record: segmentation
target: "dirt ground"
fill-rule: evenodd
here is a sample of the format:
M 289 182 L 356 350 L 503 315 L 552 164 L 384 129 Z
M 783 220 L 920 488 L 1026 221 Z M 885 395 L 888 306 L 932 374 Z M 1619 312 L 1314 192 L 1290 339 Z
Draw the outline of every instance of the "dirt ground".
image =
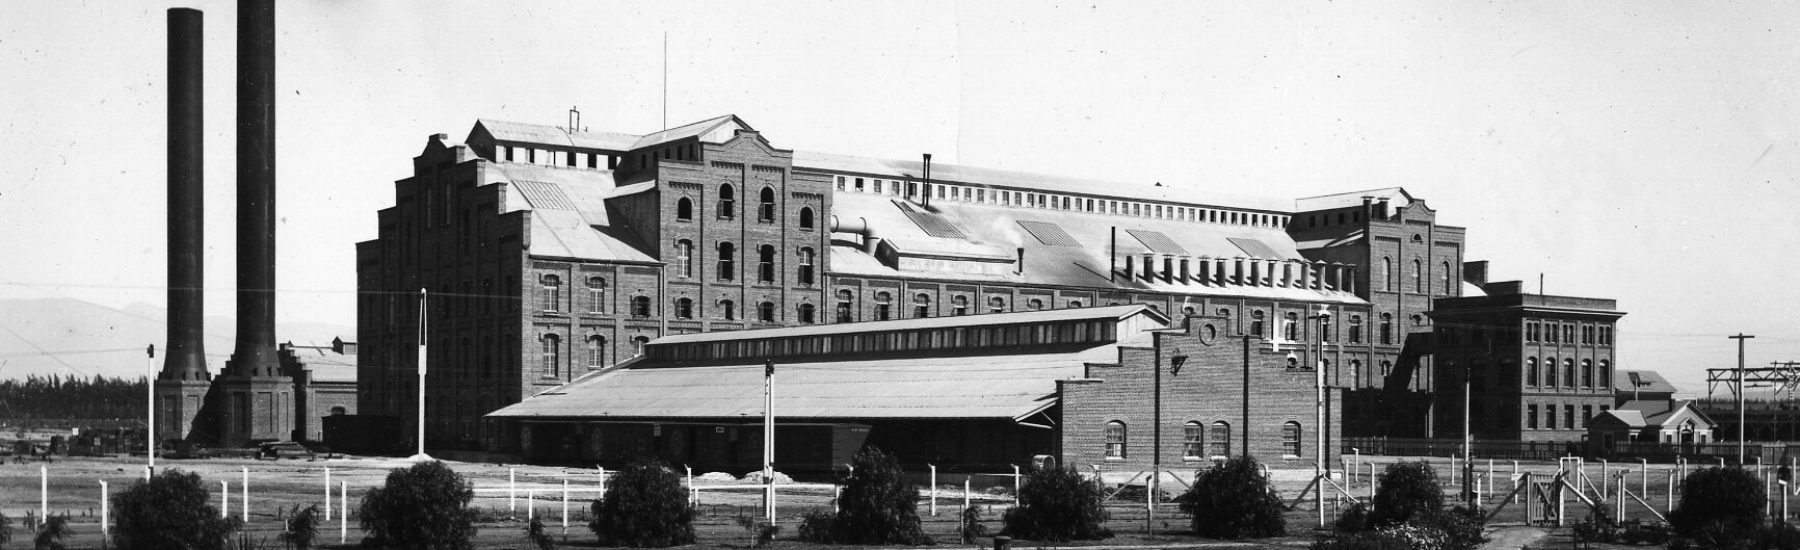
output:
M 410 464 L 394 458 L 343 457 L 328 459 L 254 459 L 158 460 L 158 466 L 200 473 L 217 503 L 222 481 L 229 487 L 229 514 L 242 517 L 245 471 L 249 477 L 248 533 L 265 548 L 281 548 L 276 536 L 288 509 L 324 501 L 328 468 L 333 508 L 330 523 L 321 528 L 319 540 L 329 547 L 341 541 L 354 546 L 364 535 L 353 517 L 343 524 L 339 499 L 345 489 L 353 510 L 366 490 L 381 484 L 389 470 Z M 523 528 L 527 514 L 543 518 L 553 534 L 563 535 L 565 479 L 568 486 L 566 546 L 594 546 L 594 536 L 585 528 L 589 509 L 601 489 L 598 470 L 540 466 L 450 462 L 450 466 L 475 484 L 475 507 L 484 512 L 476 547 L 484 549 L 526 548 Z M 54 461 L 0 464 L 0 511 L 14 519 L 15 544 L 30 540 L 22 518 L 39 510 L 40 466 L 48 476 L 48 508 L 52 514 L 69 514 L 74 529 L 69 548 L 101 548 L 101 480 L 117 493 L 145 476 L 144 457 L 60 458 Z M 1092 546 L 1141 547 L 1231 547 L 1247 545 L 1199 538 L 1190 534 L 1189 519 L 1170 503 L 1158 507 L 1155 520 L 1150 522 L 1144 502 L 1109 501 L 1113 539 L 1088 544 Z M 700 547 L 745 547 L 749 535 L 735 523 L 735 517 L 760 513 L 760 490 L 734 490 L 721 487 L 755 487 L 752 483 L 700 480 L 697 506 Z M 779 533 L 775 547 L 813 547 L 793 541 L 799 518 L 808 511 L 832 507 L 833 488 L 827 485 L 784 490 L 777 496 Z M 941 546 L 960 547 L 956 512 L 965 498 L 960 485 L 939 484 L 937 514 L 931 517 L 929 501 L 919 504 L 925 529 Z M 1304 546 L 1312 541 L 1319 516 L 1310 496 L 1288 515 L 1289 537 L 1259 541 L 1248 546 L 1271 547 Z M 1013 503 L 1009 479 L 993 488 L 973 490 L 969 501 L 984 508 L 983 521 L 990 531 L 999 531 L 1001 514 Z M 1272 468 L 1271 475 L 1281 495 L 1290 502 L 1311 482 L 1311 468 Z M 1648 502 L 1661 510 L 1667 489 L 1666 466 L 1652 465 Z M 1352 477 L 1338 481 L 1359 499 L 1368 495 L 1369 469 L 1365 465 Z M 1524 505 L 1509 505 L 1500 510 L 1492 524 L 1523 524 Z M 1329 522 L 1350 503 L 1332 490 L 1325 510 Z M 1644 506 L 1628 497 L 1625 517 L 1656 521 Z M 1455 494 L 1447 460 L 1431 458 L 1448 493 Z M 1491 480 L 1506 489 L 1512 463 L 1497 461 Z M 1522 471 L 1554 472 L 1556 463 L 1521 463 Z M 1598 493 L 1603 468 L 1593 463 L 1585 468 Z M 1628 477 L 1632 492 L 1640 492 L 1644 477 L 1635 472 Z M 1502 496 L 1488 493 L 1483 509 L 1495 510 Z M 1164 490 L 1177 495 L 1186 488 L 1177 482 L 1166 482 Z M 1389 457 L 1364 457 L 1380 466 L 1400 459 Z M 1581 513 L 1582 505 L 1570 500 L 1571 518 Z M 1488 472 L 1486 463 L 1478 460 L 1477 478 Z M 1605 488 L 1616 495 L 1616 478 Z M 1605 502 L 1609 510 L 1618 505 L 1613 497 Z M 1022 540 L 1016 547 L 1036 547 Z M 922 498 L 931 492 L 921 486 Z

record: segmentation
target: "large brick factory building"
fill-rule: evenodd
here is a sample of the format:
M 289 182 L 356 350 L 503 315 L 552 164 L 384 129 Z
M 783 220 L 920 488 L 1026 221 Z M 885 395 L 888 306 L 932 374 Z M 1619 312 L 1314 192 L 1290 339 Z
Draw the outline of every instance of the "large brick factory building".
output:
M 1432 436 L 1449 415 L 1433 359 L 1433 301 L 1484 295 L 1465 275 L 1464 228 L 1442 225 L 1425 202 L 1396 187 L 1285 201 L 1247 198 L 1183 188 L 973 168 L 782 149 L 736 116 L 724 116 L 643 136 L 481 120 L 461 144 L 433 134 L 414 161 L 413 175 L 395 183 L 395 205 L 379 212 L 379 237 L 358 244 L 359 413 L 412 419 L 417 406 L 418 289 L 428 289 L 427 445 L 436 448 L 480 449 L 554 460 L 703 457 L 728 465 L 756 461 L 760 415 L 711 406 L 709 399 L 760 399 L 762 357 L 697 355 L 792 340 L 776 363 L 831 365 L 808 375 L 821 389 L 837 386 L 865 407 L 801 406 L 777 420 L 822 430 L 810 460 L 826 466 L 854 440 L 879 443 L 908 461 L 1016 462 L 1049 453 L 1071 464 L 1141 464 L 1159 446 L 1166 464 L 1247 452 L 1266 459 L 1313 455 L 1315 364 L 1325 373 L 1328 434 L 1338 436 Z M 1040 408 L 1009 401 L 883 408 L 915 387 L 851 384 L 875 373 L 918 368 L 947 386 L 1022 388 Z M 1054 334 L 1057 323 L 1098 323 L 1111 328 L 1068 339 L 962 339 L 993 323 Z M 992 356 L 1056 364 L 1035 376 L 991 382 Z M 830 335 L 891 333 L 893 347 L 847 347 Z M 1504 333 L 1520 316 L 1473 315 L 1478 330 Z M 914 332 L 954 334 L 958 344 L 922 350 Z M 1160 426 L 1151 417 L 1147 382 L 1162 385 Z M 1153 377 L 1179 354 L 1189 364 L 1177 375 Z M 948 392 L 974 401 L 990 393 Z M 1571 430 L 1538 437 L 1580 437 Z

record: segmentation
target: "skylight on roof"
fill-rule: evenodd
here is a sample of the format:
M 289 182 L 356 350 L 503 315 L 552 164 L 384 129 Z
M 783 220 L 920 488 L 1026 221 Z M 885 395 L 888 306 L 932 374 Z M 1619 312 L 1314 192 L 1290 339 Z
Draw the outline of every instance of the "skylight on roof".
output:
M 1057 224 L 1048 222 L 1020 220 L 1016 222 L 1029 233 L 1045 245 L 1078 247 L 1082 245 Z
M 1187 251 L 1166 235 L 1156 231 L 1127 229 L 1127 233 L 1142 243 L 1154 253 L 1170 255 L 1188 255 Z

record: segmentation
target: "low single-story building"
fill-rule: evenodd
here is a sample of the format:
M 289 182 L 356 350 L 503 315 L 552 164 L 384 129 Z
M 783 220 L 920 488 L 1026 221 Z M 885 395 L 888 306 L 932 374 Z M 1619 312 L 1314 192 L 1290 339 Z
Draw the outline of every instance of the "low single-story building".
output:
M 1588 444 L 1594 456 L 1693 454 L 1682 449 L 1712 443 L 1714 422 L 1689 401 L 1664 399 L 1627 401 L 1616 408 L 1599 414 L 1587 424 Z
M 1146 468 L 1158 446 L 1165 469 L 1192 469 L 1215 458 L 1248 453 L 1267 461 L 1311 460 L 1315 445 L 1317 383 L 1305 343 L 1280 344 L 1228 333 L 1222 318 L 1189 315 L 1172 327 L 1168 317 L 1148 306 L 1129 305 L 676 335 L 648 342 L 641 358 L 591 374 L 486 415 L 500 449 L 537 462 L 620 464 L 648 458 L 692 466 L 697 470 L 750 471 L 761 467 L 765 381 L 773 381 L 777 467 L 785 471 L 823 471 L 844 463 L 865 444 L 880 447 L 912 466 L 931 464 L 968 471 L 1005 471 L 1044 456 L 1066 465 L 1120 471 Z M 1330 399 L 1328 419 L 1337 419 L 1340 399 Z

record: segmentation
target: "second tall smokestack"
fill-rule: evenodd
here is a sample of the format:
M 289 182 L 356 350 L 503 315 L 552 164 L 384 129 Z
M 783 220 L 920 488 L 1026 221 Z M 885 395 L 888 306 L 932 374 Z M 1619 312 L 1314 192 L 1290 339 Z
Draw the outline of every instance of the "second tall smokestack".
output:
M 278 359 L 274 332 L 275 318 L 276 209 L 275 90 L 275 8 L 273 0 L 242 0 L 238 3 L 237 170 L 237 280 L 238 284 L 236 345 L 233 355 L 233 362 L 239 376 L 278 376 Z

